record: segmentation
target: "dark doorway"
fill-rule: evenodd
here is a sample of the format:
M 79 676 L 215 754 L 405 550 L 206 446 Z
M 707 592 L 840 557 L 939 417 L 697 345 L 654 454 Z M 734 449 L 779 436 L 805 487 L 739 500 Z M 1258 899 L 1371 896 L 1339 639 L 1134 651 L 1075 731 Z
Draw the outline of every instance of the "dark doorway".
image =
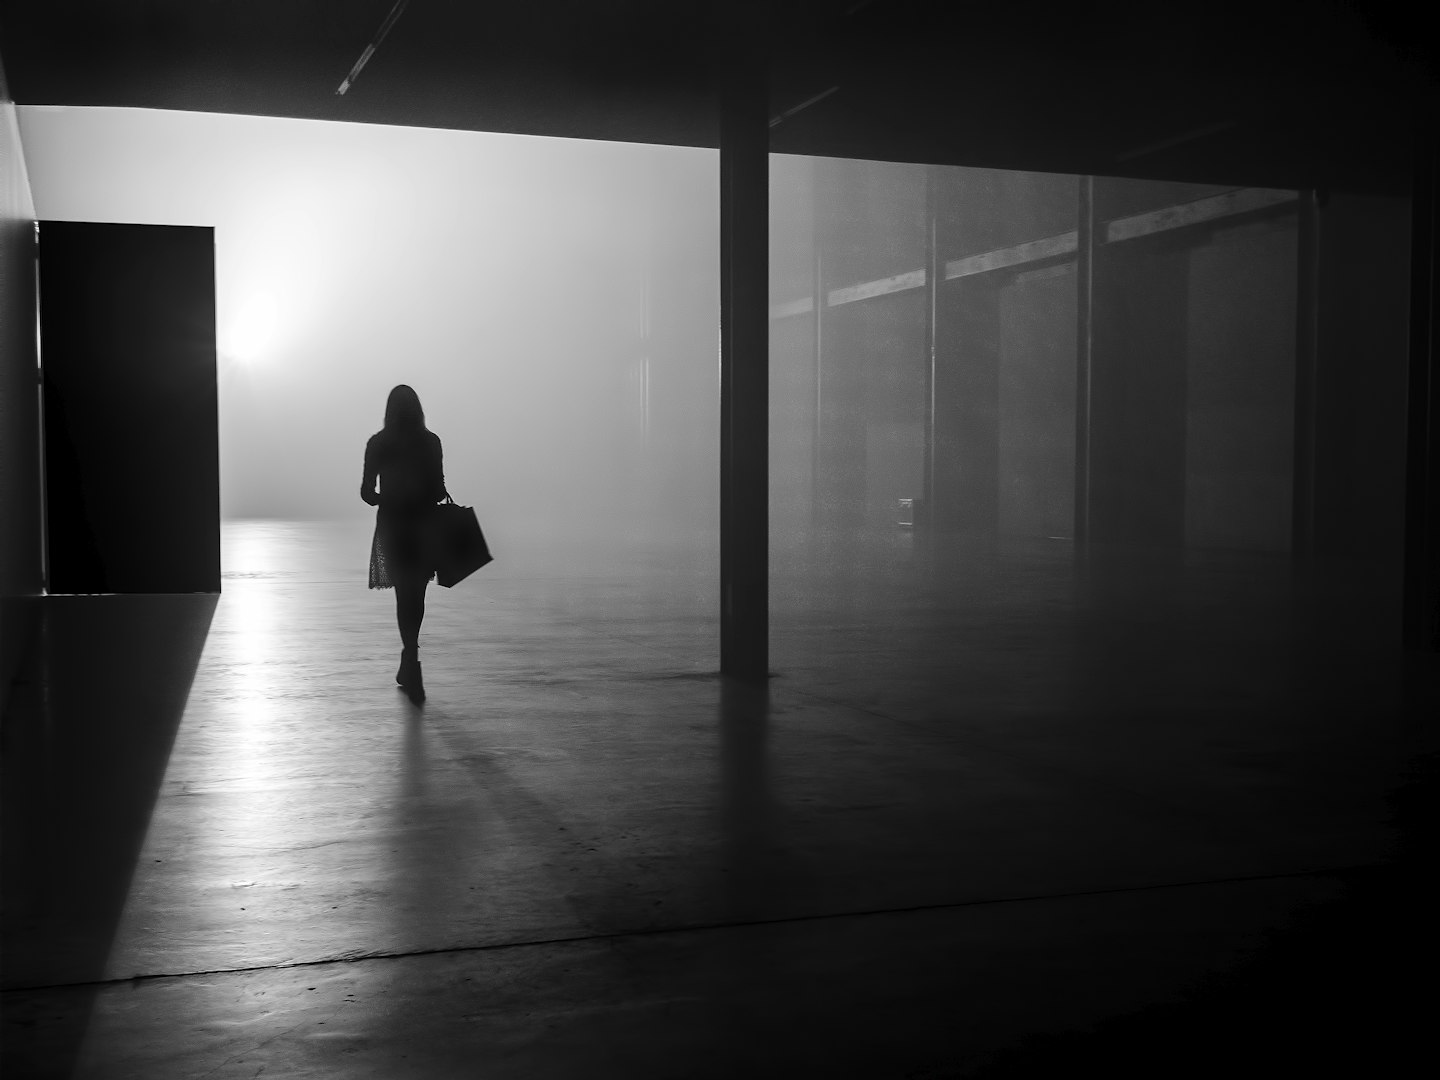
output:
M 51 593 L 167 593 L 219 591 L 219 501 L 215 335 L 214 232 L 209 227 L 40 222 L 40 335 L 44 398 L 48 588 Z

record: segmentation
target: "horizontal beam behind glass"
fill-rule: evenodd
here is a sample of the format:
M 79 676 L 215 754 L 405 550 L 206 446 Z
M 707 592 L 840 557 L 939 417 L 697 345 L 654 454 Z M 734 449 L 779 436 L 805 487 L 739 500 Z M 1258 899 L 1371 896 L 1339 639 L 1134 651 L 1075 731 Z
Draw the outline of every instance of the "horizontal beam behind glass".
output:
M 1188 203 L 1118 219 L 1106 224 L 1103 229 L 1104 242 L 1113 243 L 1286 204 L 1297 202 L 1299 192 L 1251 188 L 1229 192 Z
M 1188 203 L 1118 219 L 1105 224 L 1100 231 L 1105 243 L 1114 243 L 1293 203 L 1299 198 L 1295 191 L 1251 188 L 1229 192 Z M 947 262 L 944 267 L 946 281 L 1073 255 L 1077 249 L 1077 231 L 1073 231 Z M 924 268 L 826 292 L 827 308 L 926 286 L 926 272 Z M 809 313 L 814 309 L 812 296 L 770 306 L 771 320 Z

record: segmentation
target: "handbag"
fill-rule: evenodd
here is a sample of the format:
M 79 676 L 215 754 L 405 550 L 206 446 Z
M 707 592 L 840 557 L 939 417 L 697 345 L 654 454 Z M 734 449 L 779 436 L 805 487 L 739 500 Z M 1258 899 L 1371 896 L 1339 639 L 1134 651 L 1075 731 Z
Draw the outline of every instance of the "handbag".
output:
M 437 584 L 446 587 L 451 587 L 494 560 L 472 506 L 458 506 L 447 493 L 446 501 L 435 507 L 426 530 L 427 544 L 427 563 L 435 568 Z

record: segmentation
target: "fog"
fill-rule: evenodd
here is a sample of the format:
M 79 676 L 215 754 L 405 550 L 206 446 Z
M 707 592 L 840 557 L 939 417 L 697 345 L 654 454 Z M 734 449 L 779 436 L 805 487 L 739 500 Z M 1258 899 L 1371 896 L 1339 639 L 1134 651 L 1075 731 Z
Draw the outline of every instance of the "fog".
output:
M 1067 175 L 849 160 L 776 157 L 772 166 L 772 520 L 780 545 L 807 538 L 894 537 L 914 520 L 934 533 L 983 540 L 1070 542 L 1087 526 L 1090 540 L 1178 549 L 1286 552 L 1290 549 L 1295 396 L 1296 222 L 1295 192 L 1097 177 L 1091 183 L 1096 238 L 1082 333 L 1076 249 L 1082 177 Z M 939 275 L 932 314 L 926 289 L 927 215 L 932 213 Z M 825 302 L 817 319 L 812 306 L 817 250 Z
M 445 447 L 448 488 L 507 543 L 529 537 L 686 541 L 713 563 L 718 500 L 718 163 L 715 151 L 252 117 L 128 110 L 26 107 L 19 112 L 38 215 L 45 219 L 212 225 L 216 231 L 222 514 L 227 517 L 328 518 L 368 514 L 358 497 L 362 450 L 395 383 L 414 385 Z M 1063 545 L 1077 539 L 1164 548 L 1287 554 L 1293 535 L 1297 200 L 1294 192 L 1099 178 L 1091 184 L 1096 238 L 1084 309 L 1076 254 L 1083 178 L 1052 174 L 773 156 L 771 188 L 771 521 L 775 564 L 812 570 L 864 561 L 842 542 L 862 539 L 891 564 L 918 534 Z M 924 274 L 931 212 L 940 278 L 931 312 Z
M 227 518 L 336 518 L 370 513 L 358 498 L 364 442 L 381 424 L 386 393 L 398 382 L 414 386 L 444 447 L 448 487 L 458 501 L 477 505 L 487 526 L 516 539 L 529 535 L 631 536 L 678 528 L 713 528 L 718 502 L 718 386 L 716 374 L 718 283 L 717 157 L 714 151 L 257 117 L 119 109 L 26 107 L 18 111 L 39 218 L 214 226 L 215 230 L 222 515 Z

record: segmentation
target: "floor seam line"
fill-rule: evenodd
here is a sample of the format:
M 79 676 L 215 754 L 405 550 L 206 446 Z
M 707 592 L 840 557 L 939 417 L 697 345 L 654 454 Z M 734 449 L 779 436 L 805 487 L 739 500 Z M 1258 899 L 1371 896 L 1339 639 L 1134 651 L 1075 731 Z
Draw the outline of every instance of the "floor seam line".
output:
M 1385 869 L 1389 864 L 1378 862 L 1260 874 L 1186 880 L 1056 893 L 1030 894 L 924 904 L 676 926 L 633 929 L 541 939 L 330 957 L 283 963 L 182 972 L 163 972 L 105 979 L 0 989 L 0 997 L 25 993 L 125 986 L 158 980 L 285 971 L 377 960 L 392 960 L 617 940 L 621 939 L 805 923 L 1036 902 L 1134 894 L 1167 890 L 1351 874 Z

